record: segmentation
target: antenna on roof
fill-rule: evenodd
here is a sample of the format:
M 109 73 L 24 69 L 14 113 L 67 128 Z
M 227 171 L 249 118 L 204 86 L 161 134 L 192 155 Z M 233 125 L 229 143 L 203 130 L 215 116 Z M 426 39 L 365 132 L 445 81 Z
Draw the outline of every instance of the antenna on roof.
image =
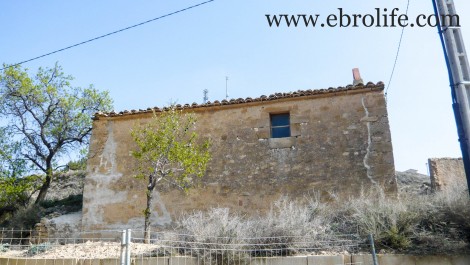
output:
M 203 92 L 203 96 L 204 94 L 203 99 L 203 103 L 205 104 L 208 100 L 208 89 L 204 89 Z
M 229 96 L 228 91 L 228 82 L 229 78 L 230 77 L 226 76 L 226 98 L 227 100 Z

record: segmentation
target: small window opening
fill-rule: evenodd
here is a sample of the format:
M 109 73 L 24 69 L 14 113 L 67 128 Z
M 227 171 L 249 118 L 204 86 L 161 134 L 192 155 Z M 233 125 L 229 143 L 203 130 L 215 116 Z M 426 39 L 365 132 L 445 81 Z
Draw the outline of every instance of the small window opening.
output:
M 281 114 L 272 114 L 270 115 L 271 123 L 271 137 L 273 138 L 277 138 L 290 137 L 291 133 L 290 132 L 290 117 L 289 113 L 285 113 Z

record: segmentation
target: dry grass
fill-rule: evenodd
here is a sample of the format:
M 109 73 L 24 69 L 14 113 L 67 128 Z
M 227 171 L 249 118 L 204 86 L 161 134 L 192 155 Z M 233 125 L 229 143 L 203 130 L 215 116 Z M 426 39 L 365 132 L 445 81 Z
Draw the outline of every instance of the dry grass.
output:
M 183 217 L 179 222 L 179 230 L 189 235 L 194 241 L 216 244 L 259 244 L 258 251 L 263 252 L 263 244 L 272 249 L 273 244 L 284 250 L 274 255 L 291 255 L 307 249 L 333 251 L 339 248 L 334 243 L 339 239 L 338 235 L 352 234 L 363 240 L 370 234 L 374 234 L 378 250 L 383 252 L 406 253 L 434 253 L 469 252 L 470 232 L 470 202 L 467 190 L 456 186 L 452 191 L 426 195 L 403 195 L 398 198 L 387 197 L 379 190 L 371 190 L 353 198 L 331 202 L 323 202 L 315 195 L 300 201 L 289 200 L 286 196 L 273 203 L 271 211 L 266 216 L 246 218 L 230 213 L 228 209 L 213 209 L 207 212 L 197 212 Z M 308 239 L 308 244 L 298 238 Z M 347 247 L 347 251 L 356 251 Z
M 231 213 L 228 209 L 216 208 L 203 212 L 195 212 L 184 216 L 179 220 L 175 231 L 159 233 L 154 235 L 155 244 L 136 252 L 143 256 L 186 255 L 201 258 L 210 264 L 215 260 L 219 264 L 232 264 L 255 257 L 282 256 L 301 254 L 316 254 L 367 251 L 369 246 L 365 240 L 368 234 L 374 234 L 378 251 L 392 253 L 435 254 L 470 253 L 470 200 L 467 191 L 462 184 L 446 192 L 427 195 L 404 194 L 397 198 L 385 196 L 379 189 L 361 193 L 358 197 L 325 202 L 316 193 L 300 200 L 292 200 L 287 197 L 282 197 L 272 204 L 271 210 L 262 216 L 254 217 L 246 217 Z M 42 253 L 42 246 L 35 247 L 36 253 L 25 252 L 21 255 L 62 255 L 59 253 L 81 253 L 91 249 L 107 249 L 113 253 L 106 256 L 117 255 L 117 249 L 106 243 L 87 243 L 82 245 L 62 246 L 56 245 Z M 6 244 L 4 250 L 10 250 Z

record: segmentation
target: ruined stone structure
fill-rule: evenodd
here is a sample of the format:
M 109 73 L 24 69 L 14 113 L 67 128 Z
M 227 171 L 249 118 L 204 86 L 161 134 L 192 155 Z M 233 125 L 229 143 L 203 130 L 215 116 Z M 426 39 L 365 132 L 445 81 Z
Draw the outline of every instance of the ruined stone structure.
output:
M 292 198 L 300 198 L 315 190 L 328 194 L 351 196 L 357 195 L 363 187 L 380 186 L 389 194 L 396 194 L 397 189 L 391 140 L 385 99 L 383 93 L 384 83 L 369 84 L 317 90 L 301 91 L 235 100 L 178 106 L 185 111 L 194 112 L 198 120 L 197 129 L 200 136 L 210 138 L 212 159 L 209 164 L 207 172 L 200 183 L 187 194 L 165 183 L 156 193 L 152 223 L 162 225 L 169 224 L 182 212 L 213 207 L 227 207 L 246 214 L 254 214 L 268 210 L 271 204 L 282 195 L 288 195 Z M 136 147 L 129 132 L 136 124 L 148 122 L 152 117 L 152 108 L 147 110 L 115 112 L 95 115 L 93 126 L 88 164 L 88 174 L 85 181 L 82 224 L 84 230 L 95 229 L 133 227 L 142 227 L 145 204 L 145 181 L 133 178 L 133 168 L 135 164 L 130 152 Z M 156 108 L 157 113 L 163 110 Z
M 431 183 L 431 191 L 450 191 L 457 186 L 467 185 L 465 171 L 463 163 L 462 158 L 428 158 L 428 164 L 430 173 Z

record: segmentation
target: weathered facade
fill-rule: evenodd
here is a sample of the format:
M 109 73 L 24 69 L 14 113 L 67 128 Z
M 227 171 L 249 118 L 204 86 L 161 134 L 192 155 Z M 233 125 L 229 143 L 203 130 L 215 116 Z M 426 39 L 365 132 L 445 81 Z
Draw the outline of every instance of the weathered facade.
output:
M 428 161 L 431 183 L 431 191 L 435 192 L 438 191 L 446 191 L 450 192 L 455 191 L 455 188 L 465 186 L 467 185 L 465 171 L 462 158 L 429 158 Z
M 155 197 L 153 223 L 162 225 L 171 223 L 179 213 L 212 207 L 228 207 L 235 211 L 251 214 L 268 210 L 272 202 L 282 195 L 298 198 L 314 191 L 346 196 L 357 195 L 363 187 L 380 186 L 388 193 L 394 194 L 397 190 L 390 132 L 382 83 L 363 85 L 275 94 L 254 99 L 250 98 L 202 104 L 178 106 L 186 111 L 194 112 L 198 119 L 197 130 L 200 135 L 211 139 L 211 160 L 206 174 L 200 183 L 187 194 L 166 184 L 160 188 Z M 94 229 L 132 227 L 140 227 L 144 224 L 142 212 L 145 207 L 145 181 L 133 178 L 133 169 L 135 162 L 130 152 L 136 147 L 130 135 L 131 129 L 137 124 L 147 122 L 152 116 L 152 109 L 136 111 L 129 111 L 96 115 L 93 126 L 88 164 L 88 174 L 85 183 L 82 225 L 84 229 Z M 283 132 L 290 131 L 287 137 L 273 138 L 273 127 L 281 127 Z M 287 125 L 278 126 L 274 120 L 277 114 L 287 115 Z

